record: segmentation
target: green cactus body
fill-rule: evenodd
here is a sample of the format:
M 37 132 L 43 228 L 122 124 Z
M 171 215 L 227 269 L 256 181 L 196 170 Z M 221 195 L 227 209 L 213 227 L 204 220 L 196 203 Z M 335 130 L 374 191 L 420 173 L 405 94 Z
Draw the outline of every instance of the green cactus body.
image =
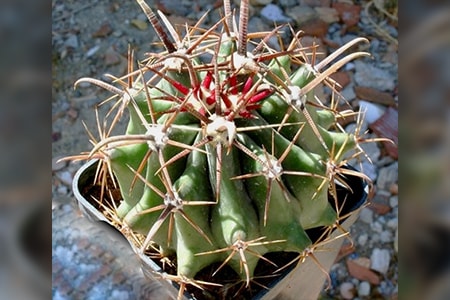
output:
M 100 141 L 94 155 L 110 147 L 109 162 L 120 187 L 123 199 L 117 210 L 118 217 L 129 227 L 163 249 L 176 253 L 178 277 L 194 279 L 200 271 L 214 263 L 228 264 L 248 285 L 260 260 L 265 253 L 279 251 L 292 251 L 300 253 L 313 244 L 304 229 L 321 226 L 333 226 L 339 218 L 337 211 L 329 202 L 330 188 L 339 169 L 330 169 L 331 163 L 343 163 L 346 151 L 358 149 L 358 136 L 337 130 L 338 114 L 335 109 L 311 104 L 316 101 L 311 85 L 321 78 L 321 71 L 300 60 L 310 54 L 291 45 L 287 51 L 274 51 L 262 41 L 252 55 L 246 52 L 247 36 L 233 30 L 235 25 L 226 23 L 233 18 L 225 18 L 214 26 L 224 25 L 222 31 L 191 30 L 183 40 L 166 24 L 179 49 L 172 44 L 154 14 L 148 9 L 144 9 L 166 48 L 143 63 L 140 72 L 134 72 L 133 84 L 122 91 L 114 87 L 108 88 L 120 95 L 122 107 L 126 103 L 129 113 L 129 122 L 125 135 Z M 202 61 L 199 56 L 205 53 L 213 54 L 211 61 Z M 144 83 L 142 77 L 147 73 L 152 79 Z M 110 145 L 122 141 L 116 149 Z M 139 4 L 144 8 L 146 3 L 140 0 Z M 242 15 L 239 22 L 247 22 Z
M 266 172 L 268 171 L 267 160 L 274 159 L 268 156 L 260 147 L 247 136 L 240 134 L 238 138 L 244 144 L 258 157 L 259 161 L 246 155 L 242 155 L 241 160 L 243 163 L 243 172 L 252 175 L 263 173 L 259 176 L 252 176 L 244 180 L 249 195 L 258 210 L 260 231 L 269 243 L 265 246 L 271 251 L 294 251 L 301 252 L 307 247 L 311 245 L 311 241 L 305 232 L 301 224 L 299 216 L 301 211 L 299 203 L 290 193 L 286 188 L 281 186 L 274 178 L 276 174 Z M 269 177 L 272 181 L 269 195 L 267 195 L 269 188 Z M 276 162 L 272 162 L 271 165 L 276 168 Z M 283 241 L 271 243 L 269 242 L 279 240 Z M 264 217 L 267 210 L 267 221 Z M 267 196 L 269 196 L 269 202 L 267 202 Z
M 231 178 L 240 174 L 240 165 L 237 150 L 233 148 L 229 154 L 223 153 L 220 160 L 222 164 L 221 173 L 222 178 L 219 190 L 220 195 L 218 204 L 213 207 L 212 211 L 211 224 L 213 233 L 220 247 L 224 249 L 232 246 L 241 241 L 246 242 L 259 238 L 260 234 L 258 228 L 257 214 L 252 205 L 242 182 Z M 231 267 L 245 280 L 247 275 L 251 277 L 258 261 L 258 257 L 254 255 L 246 255 L 246 262 L 249 269 L 249 274 L 243 273 L 242 262 L 237 252 L 230 260 Z M 210 170 L 210 181 L 214 183 L 216 179 L 215 166 L 216 163 L 214 155 L 210 155 L 211 160 L 209 163 L 212 168 Z M 252 249 L 262 256 L 267 250 L 264 246 L 259 246 Z
M 186 276 L 193 279 L 197 272 L 211 264 L 225 259 L 222 253 L 207 253 L 218 249 L 218 246 L 212 234 L 209 222 L 209 214 L 210 209 L 209 205 L 184 205 L 183 209 L 188 219 L 195 223 L 202 232 L 202 234 L 192 226 L 188 220 L 179 214 L 175 215 L 176 244 L 177 258 L 177 269 L 178 275 Z M 181 199 L 186 201 L 205 202 L 212 203 L 214 198 L 210 184 L 200 184 L 209 182 L 208 175 L 208 167 L 206 155 L 199 151 L 192 151 L 189 155 L 187 162 L 187 166 L 184 172 L 174 184 L 174 188 L 178 193 Z M 200 253 L 206 253 L 201 259 L 197 255 Z M 200 133 L 195 141 L 199 142 Z

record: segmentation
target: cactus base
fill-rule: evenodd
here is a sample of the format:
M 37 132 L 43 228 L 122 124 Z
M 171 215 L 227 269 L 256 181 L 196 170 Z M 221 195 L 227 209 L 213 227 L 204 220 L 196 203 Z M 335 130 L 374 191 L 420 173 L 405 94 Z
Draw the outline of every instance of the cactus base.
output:
M 197 275 L 198 280 L 213 282 L 230 282 L 222 287 L 207 287 L 204 291 L 188 285 L 185 299 L 256 299 L 260 300 L 279 299 L 316 299 L 323 288 L 327 275 L 317 265 L 313 260 L 307 258 L 300 264 L 294 263 L 275 276 L 271 274 L 278 269 L 261 259 L 255 270 L 255 278 L 250 288 L 244 288 L 245 283 L 239 284 L 240 279 L 231 268 L 224 267 L 214 276 L 210 276 L 218 266 L 214 265 L 209 266 L 200 271 Z M 74 178 L 73 185 L 74 194 L 81 210 L 85 216 L 94 221 L 104 221 L 121 231 L 118 225 L 106 211 L 92 199 L 92 193 L 96 193 L 97 188 L 93 185 L 96 169 L 96 160 L 92 160 L 79 169 Z M 341 222 L 342 228 L 346 230 L 353 224 L 358 215 L 357 211 L 366 203 L 368 196 L 368 186 L 360 177 L 348 176 L 347 183 L 352 189 L 354 193 L 350 193 L 344 189 L 338 191 L 338 199 L 343 202 L 341 214 L 350 216 Z M 322 247 L 328 251 L 316 251 L 315 256 L 320 262 L 322 268 L 328 272 L 332 265 L 344 240 L 343 238 L 336 238 Z M 124 234 L 133 249 L 141 258 L 143 273 L 148 274 L 149 280 L 154 280 L 156 273 L 163 273 L 160 262 L 153 260 L 148 256 L 139 252 L 139 248 L 130 237 Z M 263 256 L 278 265 L 285 265 L 292 261 L 299 254 L 294 252 L 272 252 Z M 325 228 L 312 228 L 306 231 L 311 240 L 317 242 Z M 164 280 L 174 299 L 177 299 L 177 284 Z M 342 234 L 339 230 L 335 230 L 331 235 L 337 237 Z M 170 272 L 169 268 L 164 272 Z M 261 287 L 261 285 L 267 287 L 267 289 Z

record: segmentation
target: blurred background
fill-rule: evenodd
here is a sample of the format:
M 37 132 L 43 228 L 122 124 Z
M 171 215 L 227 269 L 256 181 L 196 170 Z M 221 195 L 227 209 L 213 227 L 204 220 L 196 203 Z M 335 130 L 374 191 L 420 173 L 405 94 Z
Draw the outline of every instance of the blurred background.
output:
M 51 173 L 49 169 L 52 158 L 50 147 L 52 142 L 51 119 L 51 77 L 51 5 L 48 1 L 2 0 L 0 12 L 0 289 L 0 299 L 47 299 L 51 297 Z M 400 174 L 402 190 L 400 210 L 399 241 L 400 278 L 399 297 L 407 299 L 450 299 L 450 63 L 450 5 L 444 1 L 426 1 L 408 0 L 399 5 L 401 29 L 400 35 L 400 95 L 403 102 L 399 120 L 402 154 Z M 29 260 L 22 259 L 24 251 Z
M 400 116 L 400 139 L 402 158 L 400 176 L 401 180 L 403 204 L 400 208 L 400 290 L 405 299 L 449 299 L 450 294 L 450 83 L 450 6 L 447 1 L 404 1 L 400 11 L 402 30 L 400 42 L 401 64 L 400 68 L 402 108 Z

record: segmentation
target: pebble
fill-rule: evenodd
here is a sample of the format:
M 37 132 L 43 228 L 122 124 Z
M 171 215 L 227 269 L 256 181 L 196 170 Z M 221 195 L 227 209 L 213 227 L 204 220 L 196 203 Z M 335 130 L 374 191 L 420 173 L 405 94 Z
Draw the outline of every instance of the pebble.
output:
M 365 281 L 363 281 L 359 284 L 358 289 L 358 296 L 362 297 L 369 296 L 370 294 L 371 287 L 369 282 Z
M 375 221 L 375 223 L 374 221 L 371 227 L 372 231 L 376 232 L 377 233 L 381 233 L 383 231 L 383 227 L 382 225 L 379 221 Z
M 393 91 L 395 87 L 395 78 L 387 70 L 379 68 L 369 63 L 359 60 L 355 60 L 355 70 L 354 79 L 357 84 L 361 86 L 370 87 L 380 91 Z
M 67 195 L 69 191 L 67 187 L 64 185 L 60 185 L 56 188 L 56 192 L 60 195 Z
M 331 0 L 299 0 L 299 4 L 314 7 L 320 6 L 321 7 L 329 7 L 331 3 Z
M 360 163 L 353 165 L 356 169 L 361 171 L 366 175 L 374 182 L 376 181 L 378 176 L 377 169 L 376 165 L 375 165 L 370 162 L 366 160 L 365 160 Z
M 360 211 L 359 218 L 361 221 L 367 224 L 372 224 L 373 220 L 373 214 L 374 214 L 372 210 L 366 207 Z
M 73 178 L 72 174 L 68 171 L 61 171 L 56 174 L 59 179 L 65 184 L 69 186 L 71 186 Z
M 361 265 L 354 261 L 355 260 L 348 259 L 347 261 L 346 259 L 346 264 L 348 271 L 350 275 L 351 276 L 359 280 L 365 281 L 369 281 L 370 283 L 378 285 L 380 282 L 380 278 L 374 271 L 363 265 Z
M 369 126 L 375 134 L 380 137 L 385 138 L 392 141 L 394 143 L 386 142 L 384 143 L 384 147 L 388 155 L 397 160 L 398 156 L 398 110 L 392 107 L 388 107 L 386 111 L 383 116 Z
M 332 7 L 336 9 L 341 19 L 345 24 L 347 27 L 351 27 L 357 25 L 359 21 L 360 17 L 361 6 L 357 5 L 349 4 L 350 3 L 336 2 L 338 3 L 333 3 Z
M 96 53 L 97 53 L 100 48 L 100 45 L 97 45 L 93 47 L 88 50 L 85 55 L 87 56 L 85 57 L 90 57 L 94 55 Z
M 253 5 L 266 5 L 272 2 L 272 0 L 250 0 L 250 4 Z
M 391 196 L 389 199 L 389 203 L 392 208 L 398 207 L 398 195 L 393 195 L 395 196 Z
M 79 47 L 78 37 L 74 34 L 71 34 L 66 40 L 64 43 L 64 44 L 66 47 L 70 47 L 75 49 Z
M 268 27 L 268 23 L 259 17 L 252 17 L 249 21 L 248 25 L 249 31 L 254 32 L 266 31 L 270 31 L 271 29 L 269 25 Z
M 378 189 L 386 191 L 390 191 L 389 190 L 392 184 L 396 183 L 398 180 L 398 162 L 396 162 L 386 167 L 380 168 L 378 176 L 378 180 L 376 185 Z
M 64 157 L 60 156 L 52 158 L 52 172 L 62 170 L 63 168 L 67 166 L 68 162 L 66 161 L 59 161 L 59 160 Z
M 360 246 L 364 247 L 366 244 L 368 240 L 368 235 L 366 234 L 361 234 L 358 238 L 358 240 L 357 241 Z
M 350 62 L 348 63 L 344 66 L 344 70 L 347 71 L 351 71 L 355 70 L 355 66 L 354 62 Z
M 148 27 L 148 23 L 145 21 L 137 19 L 133 19 L 132 21 L 131 19 L 131 23 L 132 25 L 140 30 L 145 31 Z
M 371 255 L 371 269 L 372 269 L 381 273 L 382 274 L 386 274 L 389 268 L 390 260 L 390 255 L 388 250 L 386 249 L 374 248 Z
M 393 236 L 391 231 L 387 230 L 386 230 L 380 233 L 380 241 L 384 243 L 389 243 L 393 241 Z
M 340 92 L 344 99 L 348 101 L 350 101 L 356 98 L 356 95 L 354 91 L 353 84 L 354 83 L 350 83 Z
M 278 1 L 281 6 L 285 8 L 288 8 L 294 6 L 298 4 L 297 1 L 298 0 L 280 0 Z
M 389 190 L 392 195 L 397 195 L 398 193 L 398 185 L 399 184 L 396 183 L 392 184 L 389 188 Z
M 288 22 L 292 20 L 284 15 L 282 10 L 276 5 L 272 4 L 268 4 L 260 11 L 261 16 L 271 22 Z
M 362 100 L 359 101 L 359 106 L 362 112 L 365 112 L 365 118 L 369 124 L 373 123 L 374 122 L 380 118 L 384 113 L 386 109 L 386 107 L 381 105 L 366 101 Z
M 345 131 L 349 133 L 355 133 L 356 127 L 360 127 L 359 132 L 366 132 L 369 126 L 366 120 L 364 119 L 363 118 L 362 124 L 358 124 L 355 122 L 349 124 L 345 127 Z M 346 89 L 342 90 L 345 91 Z M 348 98 L 345 99 L 349 100 Z M 342 95 L 342 92 L 341 93 Z
M 291 18 L 300 26 L 310 20 L 317 18 L 317 12 L 312 8 L 308 6 L 296 6 L 287 11 L 286 14 Z
M 339 15 L 336 9 L 328 7 L 316 7 L 314 8 L 318 15 L 320 19 L 326 22 L 327 23 L 334 23 L 339 21 Z
M 391 229 L 394 230 L 396 230 L 398 227 L 398 218 L 393 218 L 391 219 L 386 222 L 386 226 Z
M 352 282 L 345 282 L 340 285 L 340 292 L 341 296 L 345 299 L 353 299 L 353 298 L 355 294 L 355 288 Z
M 383 92 L 381 92 L 372 88 L 360 86 L 356 86 L 358 87 L 355 87 L 355 92 L 360 100 L 361 99 L 367 100 L 374 103 L 382 104 L 388 106 L 394 106 L 395 104 L 395 100 L 393 96 L 389 93 Z

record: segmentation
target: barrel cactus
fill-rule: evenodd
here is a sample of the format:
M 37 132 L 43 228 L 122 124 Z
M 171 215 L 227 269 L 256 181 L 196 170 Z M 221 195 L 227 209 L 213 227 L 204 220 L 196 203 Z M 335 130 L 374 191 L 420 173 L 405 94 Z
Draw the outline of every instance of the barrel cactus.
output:
M 361 113 L 351 109 L 338 111 L 339 96 L 329 100 L 319 99 L 313 89 L 320 84 L 328 85 L 335 97 L 337 84 L 329 76 L 349 61 L 369 54 L 365 52 L 344 53 L 354 45 L 369 42 L 363 38 L 356 38 L 320 61 L 316 61 L 316 46 L 304 47 L 301 42 L 302 32 L 295 32 L 288 25 L 276 27 L 270 32 L 247 33 L 248 15 L 248 1 L 242 1 L 238 12 L 231 11 L 229 0 L 224 0 L 223 17 L 209 28 L 201 28 L 201 19 L 194 27 L 186 26 L 182 37 L 160 10 L 156 13 L 142 0 L 137 0 L 161 40 L 164 49 L 157 53 L 150 53 L 135 66 L 133 55 L 130 50 L 128 73 L 120 78 L 110 76 L 113 84 L 90 78 L 81 78 L 75 83 L 88 82 L 113 92 L 115 103 L 105 119 L 99 140 L 92 135 L 93 150 L 70 159 L 99 159 L 97 180 L 102 187 L 101 200 L 103 204 L 112 196 L 108 191 L 108 179 L 121 190 L 116 206 L 109 204 L 110 216 L 120 230 L 131 235 L 142 252 L 157 254 L 175 267 L 169 278 L 180 283 L 180 296 L 187 286 L 204 287 L 221 284 L 202 280 L 197 274 L 209 266 L 214 266 L 211 279 L 224 267 L 234 270 L 243 288 L 248 288 L 254 280 L 255 267 L 261 261 L 276 265 L 266 254 L 274 252 L 296 253 L 293 263 L 298 264 L 305 255 L 312 255 L 316 243 L 325 243 L 331 230 L 341 230 L 344 237 L 348 233 L 339 227 L 342 217 L 336 191 L 337 187 L 352 190 L 345 181 L 346 176 L 357 176 L 369 182 L 369 178 L 362 173 L 344 167 L 348 160 L 363 154 L 360 143 L 365 142 L 357 125 L 354 132 L 346 133 L 339 124 L 340 119 L 350 116 L 360 121 Z M 280 32 L 292 33 L 292 40 L 276 49 L 269 46 L 269 39 L 282 40 Z M 112 136 L 111 129 L 125 116 L 128 121 L 126 133 Z M 311 240 L 305 230 L 318 227 L 326 229 L 318 240 Z

